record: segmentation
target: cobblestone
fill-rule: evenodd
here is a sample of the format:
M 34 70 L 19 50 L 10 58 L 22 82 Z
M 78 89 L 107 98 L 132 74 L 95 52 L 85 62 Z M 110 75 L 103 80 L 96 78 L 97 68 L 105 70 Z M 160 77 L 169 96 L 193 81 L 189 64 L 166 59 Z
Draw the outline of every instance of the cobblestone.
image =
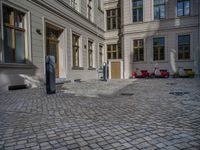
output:
M 0 93 L 0 149 L 70 149 L 96 150 L 116 149 L 120 150 L 125 149 L 143 149 L 147 150 L 156 149 L 170 149 L 174 150 L 179 149 L 200 149 L 200 81 L 195 79 L 154 79 L 142 80 L 134 81 L 126 81 L 121 88 L 117 87 L 111 92 L 109 91 L 113 85 L 116 86 L 124 81 L 112 81 L 112 85 L 103 84 L 110 87 L 101 90 L 100 95 L 97 91 L 92 97 L 90 93 L 84 93 L 85 89 L 74 95 L 66 90 L 66 86 L 62 88 L 58 88 L 57 94 L 51 95 L 46 95 L 45 88 L 40 88 Z M 179 96 L 168 94 L 171 92 L 185 92 L 185 95 Z M 135 93 L 131 96 L 120 95 L 125 92 L 128 93 Z M 92 88 L 98 87 L 99 82 L 94 82 Z M 88 83 L 84 83 L 82 87 L 93 84 L 92 82 Z M 81 90 L 81 88 L 75 89 L 72 90 Z M 169 83 L 177 83 L 175 84 L 167 84 Z

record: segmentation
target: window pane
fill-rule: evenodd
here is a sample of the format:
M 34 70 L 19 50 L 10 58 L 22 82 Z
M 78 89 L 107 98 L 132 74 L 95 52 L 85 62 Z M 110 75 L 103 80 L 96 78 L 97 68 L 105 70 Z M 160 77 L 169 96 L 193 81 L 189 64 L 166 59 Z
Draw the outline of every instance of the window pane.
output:
M 112 25 L 112 29 L 116 29 L 116 19 L 114 17 L 113 19 L 112 22 L 113 20 Z
M 184 4 L 184 15 L 190 15 L 190 2 L 189 1 L 185 1 Z
M 107 55 L 108 59 L 111 59 L 111 53 L 108 53 L 108 57 Z
M 138 3 L 138 7 L 142 7 L 143 5 L 143 0 L 139 0 Z
M 159 7 L 157 6 L 158 7 L 154 7 L 154 17 L 155 19 L 159 19 Z
M 4 59 L 6 60 L 3 60 L 7 63 L 14 63 L 14 49 L 12 43 L 13 43 L 12 38 L 12 30 L 9 28 L 4 28 Z
M 24 15 L 26 14 L 19 12 L 15 12 L 15 27 L 22 28 L 24 28 Z
M 139 21 L 143 21 L 143 9 L 141 9 L 143 8 L 139 9 Z
M 177 10 L 178 16 L 183 16 L 183 3 L 182 2 L 178 2 L 177 6 Z
M 24 32 L 16 31 L 15 32 L 15 37 L 16 35 L 15 42 L 16 45 L 15 54 L 16 63 L 24 63 L 25 61 L 25 45 L 24 41 L 25 43 L 24 36 Z
M 154 5 L 158 5 L 160 0 L 154 0 Z
M 113 58 L 111 59 L 117 59 L 117 53 L 115 52 L 113 52 Z
M 161 5 L 160 8 L 160 17 L 161 19 L 165 18 L 165 5 Z
M 160 4 L 165 4 L 165 0 L 160 0 Z
M 4 24 L 14 25 L 14 12 L 12 8 L 5 6 L 3 6 L 3 18 Z
M 133 0 L 133 8 L 137 7 L 137 1 L 135 0 Z

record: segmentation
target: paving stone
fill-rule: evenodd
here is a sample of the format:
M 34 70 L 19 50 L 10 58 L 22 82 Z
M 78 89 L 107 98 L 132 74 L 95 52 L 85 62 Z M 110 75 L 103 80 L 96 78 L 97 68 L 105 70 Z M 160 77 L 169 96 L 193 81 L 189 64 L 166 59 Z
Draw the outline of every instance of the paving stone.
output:
M 199 89 L 200 85 L 200 80 L 194 79 L 153 79 L 145 80 L 141 79 L 133 82 L 132 80 L 126 81 L 111 81 L 107 83 L 100 83 L 97 81 L 84 82 L 83 84 L 70 84 L 68 88 L 72 86 L 72 90 L 79 92 L 75 95 L 66 92 L 67 84 L 65 84 L 64 90 L 58 89 L 56 94 L 50 95 L 46 95 L 45 88 L 43 87 L 32 89 L 0 93 L 0 149 L 18 149 L 16 148 L 29 149 L 82 149 L 88 150 L 93 149 L 102 150 L 119 149 L 124 149 L 128 150 L 141 149 L 149 150 L 154 149 L 174 150 L 179 149 L 199 149 L 200 145 L 200 133 L 198 129 L 200 128 L 200 110 L 199 106 L 200 93 Z M 189 94 L 181 96 L 175 96 L 168 93 L 175 91 L 189 92 Z M 134 96 L 125 97 L 119 94 L 125 92 L 134 92 Z M 172 81 L 176 83 L 173 87 L 166 84 Z M 93 96 L 91 97 L 92 90 L 97 90 Z M 102 95 L 97 95 L 99 89 Z M 108 91 L 114 87 L 112 92 Z M 88 88 L 91 91 L 87 92 Z

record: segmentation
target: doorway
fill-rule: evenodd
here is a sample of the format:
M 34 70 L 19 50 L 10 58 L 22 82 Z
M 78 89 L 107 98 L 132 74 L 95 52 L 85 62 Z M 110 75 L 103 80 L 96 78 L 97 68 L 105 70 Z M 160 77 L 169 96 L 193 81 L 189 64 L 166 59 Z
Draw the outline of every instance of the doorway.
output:
M 55 26 L 48 23 L 46 23 L 46 55 L 50 55 L 55 57 L 55 70 L 56 78 L 59 78 L 59 38 L 63 31 L 63 30 Z
M 121 79 L 121 66 L 120 62 L 111 62 L 111 79 Z

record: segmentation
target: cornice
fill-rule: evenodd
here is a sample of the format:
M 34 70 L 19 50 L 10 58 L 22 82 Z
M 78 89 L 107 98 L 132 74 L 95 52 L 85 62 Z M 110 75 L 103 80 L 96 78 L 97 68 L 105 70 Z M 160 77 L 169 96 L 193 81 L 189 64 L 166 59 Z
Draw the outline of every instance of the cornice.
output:
M 88 28 L 88 26 L 83 25 L 80 21 L 76 20 L 75 21 L 72 17 L 67 14 L 63 12 L 57 8 L 42 0 L 28 0 L 29 2 L 42 8 L 51 13 L 55 14 L 59 17 L 68 21 L 71 23 L 72 23 L 80 27 L 88 32 L 89 32 L 100 38 L 104 40 L 104 37 L 102 36 L 98 33 L 90 28 Z M 76 12 L 66 3 L 65 7 L 66 7 L 74 12 L 78 15 L 83 19 L 86 21 L 95 28 L 99 30 L 104 34 L 104 30 L 103 30 L 100 28 L 95 24 L 90 22 L 84 18 L 83 17 L 83 16 L 79 14 L 81 13 Z

